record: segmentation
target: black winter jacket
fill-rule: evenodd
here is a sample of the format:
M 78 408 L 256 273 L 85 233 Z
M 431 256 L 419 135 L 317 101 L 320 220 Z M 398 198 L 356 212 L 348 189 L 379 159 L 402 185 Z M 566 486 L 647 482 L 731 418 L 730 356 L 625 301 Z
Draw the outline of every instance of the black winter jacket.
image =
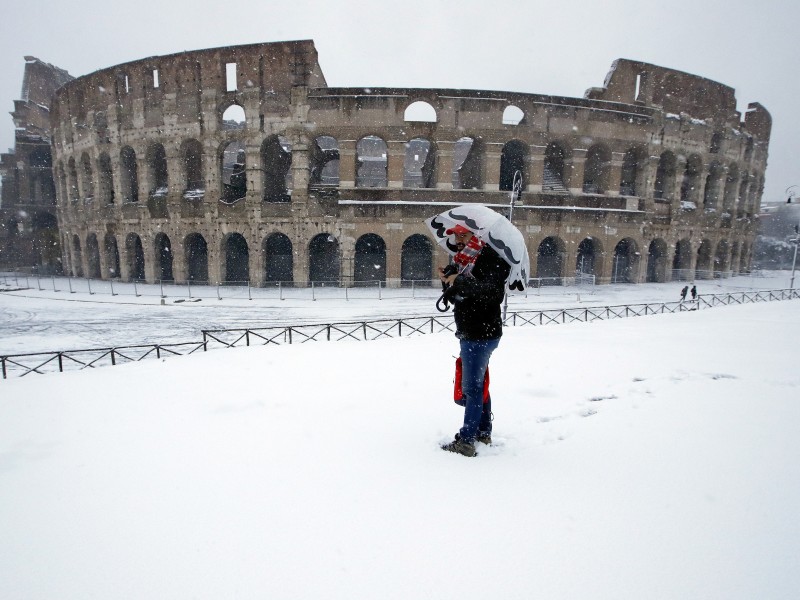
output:
M 505 293 L 505 283 L 510 271 L 510 265 L 497 254 L 490 246 L 486 245 L 481 251 L 475 263 L 470 276 L 458 275 L 452 285 L 453 289 L 454 315 L 456 326 L 456 337 L 473 341 L 495 339 L 502 336 L 501 304 Z

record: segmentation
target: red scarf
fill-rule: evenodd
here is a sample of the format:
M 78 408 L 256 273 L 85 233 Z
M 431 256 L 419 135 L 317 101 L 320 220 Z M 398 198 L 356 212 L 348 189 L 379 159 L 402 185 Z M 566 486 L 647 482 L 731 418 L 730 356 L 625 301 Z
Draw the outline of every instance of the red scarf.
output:
M 460 251 L 454 256 L 453 261 L 458 266 L 460 274 L 466 275 L 470 275 L 477 258 L 485 244 L 478 236 L 473 235 L 469 242 L 465 245 L 464 249 Z

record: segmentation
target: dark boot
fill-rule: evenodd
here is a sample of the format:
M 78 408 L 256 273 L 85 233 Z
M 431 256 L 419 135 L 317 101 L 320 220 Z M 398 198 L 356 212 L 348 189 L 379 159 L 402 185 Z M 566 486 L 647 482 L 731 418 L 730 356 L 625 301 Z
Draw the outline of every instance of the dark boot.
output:
M 477 455 L 474 444 L 462 440 L 457 437 L 454 441 L 442 446 L 442 449 L 448 451 L 460 454 L 469 457 L 473 457 Z

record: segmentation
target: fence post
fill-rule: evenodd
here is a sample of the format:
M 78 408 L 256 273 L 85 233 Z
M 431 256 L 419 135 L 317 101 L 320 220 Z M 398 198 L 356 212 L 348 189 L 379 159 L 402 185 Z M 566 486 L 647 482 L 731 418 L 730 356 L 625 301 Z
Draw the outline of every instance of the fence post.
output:
M 37 286 L 39 291 L 42 291 L 40 280 L 40 279 L 37 275 Z
M 377 281 L 378 287 L 378 299 L 381 300 L 382 300 L 381 289 L 381 281 L 379 280 Z
M 58 358 L 59 372 L 63 372 L 63 365 L 62 356 L 62 352 L 58 352 Z
M 111 291 L 111 295 L 114 296 L 116 295 L 114 291 L 113 284 L 113 278 L 110 278 L 109 280 Z
M 279 300 L 283 300 L 282 286 L 282 282 L 280 281 L 278 282 L 279 296 Z
M 190 299 L 192 298 L 191 291 L 190 280 L 187 279 L 188 298 Z
M 220 300 L 221 302 L 222 297 L 221 299 L 220 289 L 220 285 L 218 282 L 217 286 L 217 290 L 218 300 Z
M 52 279 L 53 290 L 54 292 L 59 291 L 56 288 L 55 281 L 55 277 L 53 274 Z
M 245 329 L 246 346 L 250 347 L 250 339 L 249 334 L 250 332 L 248 328 L 246 331 Z
M 74 292 L 71 285 L 71 277 L 69 276 L 67 277 L 68 281 L 69 289 L 70 293 L 74 293 Z
M 3 379 L 7 379 L 6 362 L 6 357 L 4 357 L 6 356 L 0 357 L 0 363 L 2 363 L 2 375 Z
M 90 295 L 93 295 L 93 293 L 91 289 L 91 280 L 88 276 L 87 279 L 87 284 L 88 290 Z
M 163 290 L 163 280 L 161 279 L 159 279 L 160 291 L 161 298 L 165 298 Z
M 316 300 L 315 293 L 315 283 L 313 280 L 311 283 L 312 298 L 312 302 Z
M 250 283 L 249 284 L 249 280 L 247 281 L 248 293 L 248 299 L 251 300 L 252 300 Z
M 133 279 L 134 288 L 135 296 L 138 297 L 139 297 L 137 284 L 136 279 Z
M 114 366 L 116 365 L 116 361 L 115 352 L 114 348 L 112 348 L 110 353 L 112 366 Z

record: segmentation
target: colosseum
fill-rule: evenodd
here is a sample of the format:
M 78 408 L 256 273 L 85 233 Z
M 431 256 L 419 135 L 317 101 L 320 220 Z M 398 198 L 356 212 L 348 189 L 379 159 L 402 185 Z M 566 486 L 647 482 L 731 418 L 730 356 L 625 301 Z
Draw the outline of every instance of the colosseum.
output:
M 772 118 L 761 104 L 751 102 L 743 119 L 732 88 L 695 75 L 625 59 L 614 61 L 602 87 L 590 87 L 582 98 L 483 90 L 328 87 L 312 40 L 217 48 L 149 58 L 115 66 L 69 81 L 56 90 L 50 112 L 57 213 L 65 272 L 85 277 L 265 285 L 381 281 L 390 286 L 432 281 L 434 266 L 447 259 L 433 243 L 422 220 L 455 205 L 480 202 L 503 212 L 513 206 L 513 220 L 527 241 L 533 278 L 594 277 L 598 283 L 660 281 L 728 276 L 748 270 L 767 158 Z M 511 194 L 517 181 L 521 194 Z

